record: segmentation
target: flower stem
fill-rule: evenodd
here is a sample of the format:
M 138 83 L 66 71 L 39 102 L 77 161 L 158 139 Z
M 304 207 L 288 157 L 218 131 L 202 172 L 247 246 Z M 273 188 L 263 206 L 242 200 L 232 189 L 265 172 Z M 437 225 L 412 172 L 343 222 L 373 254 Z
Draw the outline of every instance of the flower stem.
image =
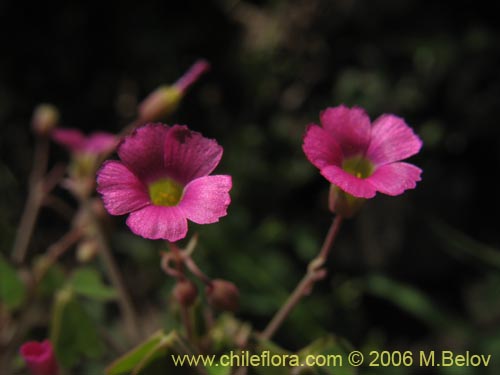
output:
M 121 274 L 112 254 L 100 225 L 99 220 L 94 214 L 89 200 L 86 200 L 83 204 L 89 219 L 89 221 L 93 226 L 95 238 L 99 246 L 99 254 L 104 264 L 111 282 L 118 292 L 118 303 L 123 316 L 126 331 L 130 339 L 135 340 L 139 337 L 138 320 L 131 300 L 126 288 Z
M 26 203 L 17 231 L 11 256 L 13 261 L 19 264 L 24 262 L 34 227 L 45 195 L 43 183 L 43 179 L 47 168 L 49 149 L 49 139 L 45 136 L 38 136 L 36 139 L 32 170 L 29 179 L 29 191 Z
M 326 276 L 326 270 L 322 268 L 329 254 L 339 230 L 342 220 L 342 216 L 338 215 L 334 218 L 318 256 L 312 260 L 309 264 L 307 272 L 289 297 L 264 330 L 261 336 L 263 339 L 270 340 L 275 333 L 302 298 L 310 293 L 315 283 Z
M 34 277 L 35 283 L 38 284 L 42 280 L 49 269 L 52 265 L 56 263 L 59 258 L 73 245 L 81 238 L 83 233 L 81 229 L 77 227 L 73 228 L 56 242 L 49 246 L 47 250 L 47 255 L 45 256 L 44 261 L 40 268 L 35 272 Z

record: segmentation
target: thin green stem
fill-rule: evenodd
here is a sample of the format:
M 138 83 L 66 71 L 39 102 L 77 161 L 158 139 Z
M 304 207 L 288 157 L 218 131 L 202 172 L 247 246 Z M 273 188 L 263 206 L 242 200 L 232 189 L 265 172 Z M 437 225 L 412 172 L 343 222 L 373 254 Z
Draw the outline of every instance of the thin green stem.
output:
M 110 281 L 117 291 L 118 295 L 118 303 L 123 316 L 126 331 L 131 340 L 135 340 L 139 338 L 140 332 L 139 334 L 138 320 L 132 303 L 119 269 L 115 261 L 110 248 L 100 226 L 99 219 L 95 217 L 89 200 L 88 199 L 82 203 L 90 223 L 93 225 L 94 233 L 95 238 L 99 246 L 99 254 L 105 266 Z
M 329 254 L 339 230 L 342 218 L 339 214 L 334 219 L 331 225 L 318 256 L 312 260 L 309 264 L 307 272 L 286 301 L 278 311 L 264 330 L 261 337 L 269 341 L 302 298 L 310 293 L 316 282 L 322 279 L 326 276 L 326 270 L 322 268 Z
M 40 136 L 36 138 L 35 149 L 33 159 L 33 164 L 29 180 L 29 191 L 28 196 L 15 237 L 11 258 L 16 263 L 20 264 L 24 262 L 35 225 L 43 200 L 45 193 L 43 183 L 43 179 L 47 169 L 49 149 L 49 139 L 45 136 Z

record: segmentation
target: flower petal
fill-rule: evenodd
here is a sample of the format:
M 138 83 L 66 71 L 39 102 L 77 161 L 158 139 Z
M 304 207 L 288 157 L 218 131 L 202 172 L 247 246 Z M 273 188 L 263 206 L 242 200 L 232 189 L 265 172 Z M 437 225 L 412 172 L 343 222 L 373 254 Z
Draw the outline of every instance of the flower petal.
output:
M 111 215 L 122 215 L 139 209 L 150 204 L 149 197 L 146 188 L 128 168 L 120 162 L 116 161 L 106 161 L 97 174 L 97 190 L 102 196 L 105 207 Z
M 321 169 L 329 165 L 335 165 L 340 166 L 342 162 L 342 152 L 336 140 L 323 128 L 315 124 L 311 124 L 307 127 L 303 142 L 303 150 L 310 162 L 318 168 Z
M 164 155 L 164 146 L 166 134 L 168 133 L 169 127 L 162 124 L 148 124 L 137 129 L 121 143 L 118 149 L 118 154 L 120 158 L 128 168 L 146 184 L 151 182 L 159 178 L 165 177 L 165 171 L 163 163 Z
M 360 198 L 370 198 L 374 197 L 376 193 L 376 189 L 365 179 L 359 178 L 348 173 L 339 167 L 337 166 L 327 166 L 321 170 L 321 174 L 330 182 L 338 187 L 347 193 L 353 196 Z
M 369 117 L 363 109 L 358 107 L 349 108 L 343 105 L 331 108 L 328 108 L 320 114 L 321 125 L 330 133 L 340 146 L 343 152 L 344 157 L 348 157 L 364 153 L 369 145 L 370 139 L 371 125 Z
M 195 178 L 205 176 L 211 173 L 218 164 L 222 156 L 223 150 L 221 146 L 214 140 L 203 137 L 200 133 L 196 132 L 190 131 L 187 126 L 174 125 L 169 131 L 166 137 L 164 145 L 164 165 L 170 177 L 175 179 L 182 184 L 186 184 Z
M 402 118 L 389 114 L 380 116 L 374 123 L 372 130 L 372 138 L 365 157 L 369 159 L 376 165 L 382 165 L 405 159 L 417 153 L 420 149 L 422 145 L 422 141 L 405 122 Z
M 189 220 L 199 224 L 207 224 L 217 222 L 219 218 L 227 214 L 227 208 L 231 201 L 229 193 L 232 186 L 232 180 L 230 176 L 224 175 L 214 175 L 212 176 L 206 176 L 198 178 L 192 181 L 185 187 L 182 199 L 178 206 L 183 210 Z
M 187 233 L 187 221 L 181 209 L 175 206 L 174 207 L 156 206 L 150 205 L 131 213 L 126 222 L 130 229 L 136 234 L 148 239 L 164 239 L 171 242 L 177 241 L 185 237 Z
M 93 133 L 85 140 L 84 151 L 89 152 L 95 154 L 107 152 L 113 150 L 117 143 L 117 139 L 115 135 L 109 133 L 103 132 L 97 132 Z
M 51 135 L 53 140 L 57 143 L 67 148 L 69 151 L 74 152 L 80 151 L 83 147 L 85 143 L 85 137 L 82 132 L 76 129 L 55 128 Z
M 384 165 L 376 169 L 372 175 L 366 179 L 379 192 L 392 196 L 400 195 L 406 190 L 415 188 L 417 182 L 421 180 L 421 174 L 422 170 L 414 165 L 402 162 L 398 162 Z

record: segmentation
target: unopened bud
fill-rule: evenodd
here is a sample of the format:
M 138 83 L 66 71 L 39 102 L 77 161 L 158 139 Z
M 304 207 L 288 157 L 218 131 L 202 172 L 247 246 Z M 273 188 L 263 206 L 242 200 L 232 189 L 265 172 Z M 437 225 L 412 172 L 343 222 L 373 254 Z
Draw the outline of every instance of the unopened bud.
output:
M 197 297 L 198 293 L 196 285 L 190 280 L 184 279 L 186 280 L 181 280 L 177 282 L 173 289 L 172 293 L 173 293 L 174 297 L 182 306 L 187 307 L 191 306 L 195 301 Z
M 82 263 L 86 263 L 92 260 L 96 255 L 98 251 L 99 247 L 97 241 L 96 241 L 92 239 L 88 239 L 83 241 L 78 245 L 76 254 L 77 256 L 77 260 Z
M 146 122 L 155 121 L 164 117 L 175 111 L 183 95 L 182 91 L 174 85 L 175 86 L 162 86 L 158 88 L 143 100 L 139 106 L 139 117 L 142 122 Z
M 42 104 L 36 107 L 32 119 L 32 127 L 34 131 L 37 135 L 48 135 L 57 125 L 60 117 L 59 112 L 56 107 L 50 104 Z
M 199 59 L 189 69 L 174 85 L 176 87 L 183 93 L 191 86 L 206 72 L 210 69 L 210 65 L 208 61 L 203 59 Z
M 233 312 L 237 310 L 239 306 L 239 300 L 240 298 L 239 291 L 235 284 L 225 280 L 220 279 L 216 279 L 211 281 L 210 285 L 206 287 L 206 291 L 208 302 L 214 307 L 220 310 Z
M 367 199 L 359 198 L 355 197 L 345 192 L 336 186 L 332 184 L 330 187 L 329 198 L 329 208 L 331 212 L 340 215 L 345 218 L 350 218 L 354 216 L 361 208 Z

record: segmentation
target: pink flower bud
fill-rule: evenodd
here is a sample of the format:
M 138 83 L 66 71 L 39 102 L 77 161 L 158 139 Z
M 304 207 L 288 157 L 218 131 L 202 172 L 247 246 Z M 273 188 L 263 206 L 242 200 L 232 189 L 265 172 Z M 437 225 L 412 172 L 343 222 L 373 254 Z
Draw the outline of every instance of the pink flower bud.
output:
M 232 283 L 228 281 L 220 279 L 214 279 L 210 285 L 206 287 L 206 291 L 208 302 L 214 307 L 220 310 L 233 312 L 237 310 L 239 306 L 239 299 L 240 297 L 238 288 Z
M 198 80 L 202 74 L 209 70 L 210 64 L 205 60 L 197 60 L 191 67 L 182 77 L 178 79 L 176 83 L 172 85 L 164 85 L 159 87 L 144 99 L 139 106 L 139 120 L 142 122 L 152 122 L 163 118 L 167 116 L 177 109 L 177 107 L 188 88 Z
M 161 86 L 143 100 L 139 106 L 139 117 L 141 122 L 150 122 L 155 121 L 164 117 L 175 111 L 183 95 L 182 91 L 177 86 Z
M 367 200 L 363 198 L 358 198 L 347 193 L 342 190 L 336 186 L 332 184 L 330 185 L 329 200 L 329 208 L 331 212 L 340 215 L 345 218 L 350 218 L 354 216 L 362 207 Z
M 57 375 L 59 371 L 57 362 L 53 350 L 51 342 L 48 339 L 42 342 L 30 341 L 23 344 L 20 349 L 20 353 L 24 360 L 32 375 Z
M 201 75 L 202 75 L 210 69 L 210 65 L 207 60 L 201 59 L 195 62 L 191 67 L 174 85 L 176 87 L 183 93 L 185 93 L 187 89 L 199 79 Z
M 197 297 L 198 293 L 196 285 L 190 280 L 182 280 L 177 282 L 172 292 L 175 298 L 182 306 L 187 307 L 191 306 L 195 301 Z
M 60 115 L 59 112 L 55 106 L 48 104 L 41 104 L 35 108 L 32 119 L 32 127 L 34 131 L 37 135 L 47 135 L 58 125 Z

